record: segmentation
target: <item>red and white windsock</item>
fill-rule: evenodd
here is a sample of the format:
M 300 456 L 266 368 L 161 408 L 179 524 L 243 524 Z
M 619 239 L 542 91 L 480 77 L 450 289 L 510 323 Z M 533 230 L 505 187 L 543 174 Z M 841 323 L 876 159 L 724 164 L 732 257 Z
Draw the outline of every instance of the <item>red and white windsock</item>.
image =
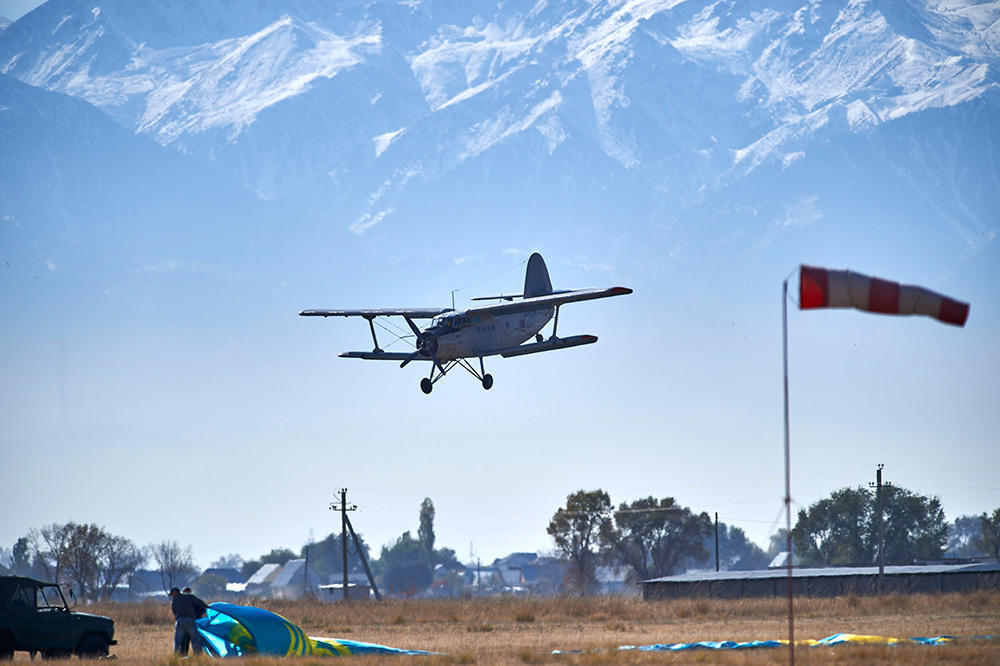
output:
M 845 270 L 834 270 L 802 265 L 800 276 L 800 309 L 808 309 L 834 307 L 851 307 L 877 313 L 904 315 L 917 314 L 931 316 L 943 322 L 963 327 L 969 314 L 969 304 L 955 300 L 918 286 L 901 284 Z

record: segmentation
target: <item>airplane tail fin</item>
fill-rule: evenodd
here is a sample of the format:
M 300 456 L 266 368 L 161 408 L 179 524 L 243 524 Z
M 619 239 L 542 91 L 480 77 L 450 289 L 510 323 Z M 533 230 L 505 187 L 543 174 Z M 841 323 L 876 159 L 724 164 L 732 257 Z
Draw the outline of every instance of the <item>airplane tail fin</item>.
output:
M 551 294 L 553 291 L 548 272 L 544 261 L 541 255 L 536 252 L 531 255 L 528 261 L 525 278 L 523 294 L 524 298 L 536 297 Z

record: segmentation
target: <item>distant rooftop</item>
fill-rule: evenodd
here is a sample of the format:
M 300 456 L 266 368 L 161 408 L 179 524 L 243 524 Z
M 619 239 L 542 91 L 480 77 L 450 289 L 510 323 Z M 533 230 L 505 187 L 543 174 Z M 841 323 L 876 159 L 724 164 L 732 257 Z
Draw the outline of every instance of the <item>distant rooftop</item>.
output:
M 247 585 L 263 584 L 267 583 L 272 576 L 279 570 L 280 565 L 276 563 L 268 563 L 263 565 L 246 581 Z

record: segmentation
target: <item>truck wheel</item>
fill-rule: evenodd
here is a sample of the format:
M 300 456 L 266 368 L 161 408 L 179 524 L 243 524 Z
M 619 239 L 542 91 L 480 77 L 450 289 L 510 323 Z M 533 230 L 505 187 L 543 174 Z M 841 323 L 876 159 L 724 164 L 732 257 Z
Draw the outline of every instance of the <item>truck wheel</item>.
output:
M 50 649 L 41 650 L 41 658 L 44 660 L 62 659 L 70 657 L 72 654 L 70 650 Z
M 100 658 L 108 655 L 109 647 L 108 640 L 102 636 L 94 635 L 90 635 L 83 639 L 78 649 L 78 654 L 81 659 L 90 658 Z
M 10 639 L 4 634 L 0 634 L 0 660 L 6 661 L 7 660 L 12 660 L 14 655 L 14 646 Z

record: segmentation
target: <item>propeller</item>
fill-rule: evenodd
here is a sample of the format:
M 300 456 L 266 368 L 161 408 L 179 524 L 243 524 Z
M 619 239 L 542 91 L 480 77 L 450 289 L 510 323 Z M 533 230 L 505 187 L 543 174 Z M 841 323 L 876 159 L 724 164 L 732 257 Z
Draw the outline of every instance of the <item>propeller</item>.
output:
M 410 362 L 421 355 L 434 359 L 436 364 L 436 354 L 438 350 L 438 342 L 436 334 L 428 331 L 421 332 L 408 316 L 404 318 L 416 335 L 415 350 L 408 357 L 401 362 L 400 367 L 403 368 Z

